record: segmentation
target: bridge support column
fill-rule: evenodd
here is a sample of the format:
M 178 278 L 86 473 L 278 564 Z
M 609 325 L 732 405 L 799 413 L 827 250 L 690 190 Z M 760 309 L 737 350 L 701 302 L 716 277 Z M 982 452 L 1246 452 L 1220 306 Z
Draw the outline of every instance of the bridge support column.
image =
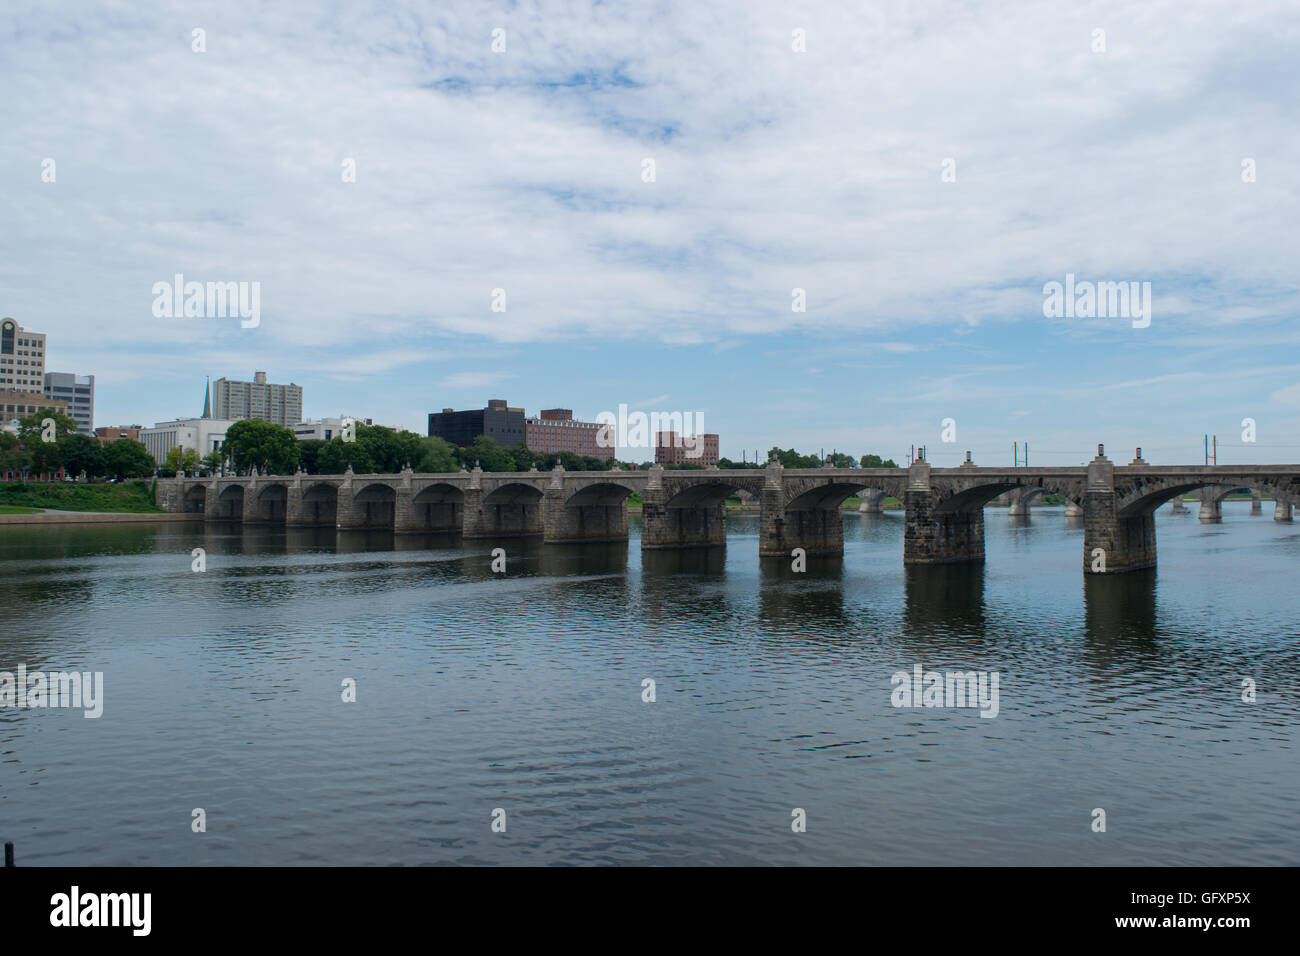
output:
M 1293 520 L 1293 506 L 1291 501 L 1279 495 L 1275 497 L 1274 521 L 1278 521 L 1289 522 Z
M 790 509 L 785 506 L 786 496 L 782 465 L 774 460 L 769 462 L 765 470 L 765 480 L 760 501 L 760 537 L 759 552 L 761 557 L 788 557 L 795 548 L 803 548 L 808 555 L 838 555 L 843 553 L 843 518 L 839 508 L 822 508 Z
M 1026 517 L 1031 515 L 1031 499 L 1027 493 L 1028 489 L 1021 487 L 1011 489 L 1008 493 L 1009 497 L 1009 506 L 1008 515 Z
M 1082 506 L 1073 501 L 1067 501 L 1065 509 L 1065 514 L 1067 518 L 1079 518 L 1083 517 L 1084 513 Z
M 204 520 L 208 522 L 215 520 L 219 517 L 218 513 L 219 493 L 216 477 L 213 477 L 205 489 Z
M 651 466 L 643 499 L 642 550 L 725 547 L 726 539 L 725 502 L 707 503 L 683 507 L 667 507 L 667 491 L 663 488 L 663 470 L 660 465 Z
M 412 471 L 408 462 L 399 474 L 399 481 L 395 489 L 394 512 L 394 533 L 415 533 L 423 530 L 417 519 L 416 510 L 413 503 Z
M 1205 523 L 1218 523 L 1222 522 L 1221 500 L 1218 496 L 1218 492 L 1214 489 L 1205 488 L 1200 491 L 1200 505 L 1198 515 L 1198 521 Z
M 1084 542 L 1083 565 L 1085 573 L 1104 574 L 1122 573 L 1156 566 L 1155 526 L 1153 512 L 1128 516 L 1117 513 L 1113 463 L 1104 456 L 1099 445 L 1098 455 L 1088 466 L 1083 498 L 1084 518 Z
M 306 524 L 304 510 L 302 483 L 303 473 L 300 468 L 295 474 L 292 482 L 287 489 L 285 521 L 286 527 L 300 526 Z
M 364 508 L 360 508 L 356 505 L 354 497 L 353 472 L 350 464 L 345 472 L 343 481 L 338 488 L 336 514 L 336 528 L 342 530 L 364 527 Z
M 568 494 L 564 468 L 558 465 L 552 471 L 549 484 L 542 500 L 543 540 L 548 543 L 568 543 L 590 541 L 622 541 L 628 538 L 628 519 L 625 497 L 613 503 L 608 498 L 587 503 L 567 504 Z
M 1184 514 L 1189 513 L 1189 509 L 1185 506 L 1181 493 L 1172 500 L 1171 512 L 1174 514 Z
M 860 513 L 879 514 L 883 512 L 883 508 L 884 492 L 877 489 L 865 489 L 860 494 L 861 502 L 858 509 Z
M 1251 508 L 1250 513 L 1252 516 L 1257 515 L 1262 515 L 1262 497 L 1259 491 L 1252 491 Z
M 919 459 L 910 466 L 905 501 L 904 565 L 910 565 L 978 562 L 984 560 L 984 534 L 982 505 L 973 511 L 937 511 L 930 481 L 930 464 Z
M 264 522 L 258 507 L 259 501 L 259 491 L 256 474 L 249 478 L 248 483 L 244 488 L 241 522 L 245 525 Z

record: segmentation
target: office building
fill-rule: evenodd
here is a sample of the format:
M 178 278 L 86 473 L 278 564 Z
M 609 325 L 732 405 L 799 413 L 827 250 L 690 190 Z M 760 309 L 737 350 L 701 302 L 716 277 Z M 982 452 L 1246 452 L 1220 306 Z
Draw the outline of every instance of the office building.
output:
M 6 317 L 0 321 L 0 421 L 9 422 L 50 409 L 67 415 L 69 402 L 48 397 L 44 392 L 45 334 L 33 332 L 20 326 L 14 318 Z
M 430 413 L 428 417 L 428 436 L 441 438 L 459 446 L 468 446 L 480 435 L 485 435 L 506 448 L 525 443 L 526 437 L 525 415 L 523 408 L 510 408 L 505 400 L 490 400 L 485 409 L 458 411 L 445 407 L 441 413 Z
M 156 462 L 162 464 L 171 449 L 177 447 L 187 450 L 195 450 L 201 459 L 215 450 L 220 450 L 227 430 L 236 420 L 212 418 L 189 418 L 158 423 L 151 428 L 141 428 L 139 438 Z
M 139 442 L 142 426 L 138 425 L 128 426 L 102 426 L 94 429 L 94 436 L 102 446 L 121 439 L 128 439 Z
M 655 462 L 662 464 L 687 464 L 708 467 L 715 467 L 719 460 L 719 435 L 710 433 L 696 436 L 683 436 L 676 432 L 656 432 Z
M 295 437 L 298 441 L 311 440 L 319 440 L 328 441 L 342 434 L 344 421 L 351 420 L 357 425 L 373 425 L 372 419 L 353 416 L 340 416 L 336 418 L 324 418 L 312 421 L 298 423 L 292 426 Z
M 221 378 L 212 384 L 212 418 L 225 420 L 260 419 L 291 428 L 302 421 L 303 388 L 295 384 L 281 385 L 268 382 L 266 372 L 257 371 L 252 382 Z
M 78 433 L 88 436 L 93 435 L 95 379 L 94 375 L 78 375 L 74 373 L 46 372 L 44 376 L 44 393 L 47 398 L 60 400 L 67 403 L 67 414 L 77 422 Z
M 598 434 L 604 426 L 598 423 L 574 420 L 572 409 L 547 409 L 541 411 L 538 417 L 525 419 L 526 445 L 529 450 L 542 453 L 570 452 L 577 455 L 609 460 L 614 458 L 615 447 L 602 447 L 597 441 Z

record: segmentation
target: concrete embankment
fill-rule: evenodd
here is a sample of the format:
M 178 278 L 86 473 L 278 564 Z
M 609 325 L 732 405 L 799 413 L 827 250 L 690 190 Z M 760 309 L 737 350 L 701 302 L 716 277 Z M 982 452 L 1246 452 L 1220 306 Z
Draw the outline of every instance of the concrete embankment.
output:
M 7 525 L 93 524 L 169 522 L 202 521 L 203 516 L 198 514 L 152 513 L 118 513 L 43 511 L 31 514 L 0 515 L 0 527 Z

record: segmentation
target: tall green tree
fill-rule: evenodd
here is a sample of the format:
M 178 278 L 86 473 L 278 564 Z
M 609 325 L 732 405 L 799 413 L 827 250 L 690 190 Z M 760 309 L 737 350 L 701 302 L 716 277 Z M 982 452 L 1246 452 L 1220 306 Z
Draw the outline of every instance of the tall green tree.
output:
M 461 463 L 457 455 L 456 447 L 440 437 L 432 436 L 420 439 L 420 455 L 412 467 L 419 473 L 442 473 L 458 471 Z
M 163 465 L 159 467 L 160 474 L 169 477 L 174 476 L 183 469 L 186 474 L 192 474 L 197 470 L 199 462 L 197 451 L 193 449 L 183 449 L 178 446 L 168 450 Z
M 244 419 L 233 423 L 227 430 L 222 449 L 240 471 L 246 471 L 255 467 L 265 473 L 280 475 L 292 474 L 299 463 L 299 450 L 297 441 L 291 429 L 259 419 Z
M 62 439 L 60 451 L 64 466 L 69 474 L 76 476 L 84 472 L 88 478 L 92 479 L 100 476 L 104 473 L 106 461 L 103 447 L 97 440 L 82 434 L 71 434 Z
M 375 473 L 374 464 L 366 448 L 358 441 L 345 441 L 340 437 L 335 437 L 321 447 L 317 453 L 316 464 L 319 474 L 326 475 L 343 474 L 350 465 L 354 473 L 367 474 Z
M 121 438 L 105 446 L 105 474 L 118 480 L 149 476 L 155 469 L 156 465 L 152 456 L 142 443 L 128 438 Z
M 43 410 L 20 419 L 18 439 L 32 457 L 32 469 L 38 472 L 53 472 L 63 465 L 61 442 L 77 432 L 77 423 L 67 415 L 55 411 Z

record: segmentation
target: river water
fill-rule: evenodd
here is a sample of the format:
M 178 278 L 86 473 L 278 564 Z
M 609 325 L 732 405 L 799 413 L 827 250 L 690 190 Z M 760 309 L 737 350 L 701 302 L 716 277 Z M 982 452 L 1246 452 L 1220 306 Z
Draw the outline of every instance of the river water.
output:
M 367 532 L 174 524 L 0 529 L 0 669 L 103 671 L 103 716 L 87 720 L 79 710 L 0 708 L 0 838 L 15 841 L 20 864 L 1141 864 L 1299 864 L 1300 704 L 1300 527 L 1249 514 L 1249 502 L 1225 502 L 1222 525 L 1157 511 L 1158 571 L 1084 579 L 1081 528 L 1056 507 L 1038 507 L 1029 523 L 988 508 L 983 566 L 904 569 L 901 513 L 845 516 L 845 555 L 792 572 L 788 560 L 758 560 L 758 516 L 731 515 L 726 551 L 641 553 L 635 516 L 628 544 L 560 546 Z M 997 717 L 966 707 L 893 707 L 892 674 L 922 669 L 997 672 Z M 506 572 L 490 570 L 495 546 L 505 547 Z M 206 571 L 192 571 L 192 548 L 206 549 Z M 356 702 L 342 701 L 344 680 L 356 680 Z M 194 809 L 203 808 L 207 832 L 193 833 Z M 1243 701 L 1243 679 L 1256 681 L 1257 700 Z M 495 810 L 504 810 L 505 833 L 492 830 Z M 643 680 L 654 680 L 654 702 L 643 701 Z M 791 829 L 802 809 L 807 831 Z

